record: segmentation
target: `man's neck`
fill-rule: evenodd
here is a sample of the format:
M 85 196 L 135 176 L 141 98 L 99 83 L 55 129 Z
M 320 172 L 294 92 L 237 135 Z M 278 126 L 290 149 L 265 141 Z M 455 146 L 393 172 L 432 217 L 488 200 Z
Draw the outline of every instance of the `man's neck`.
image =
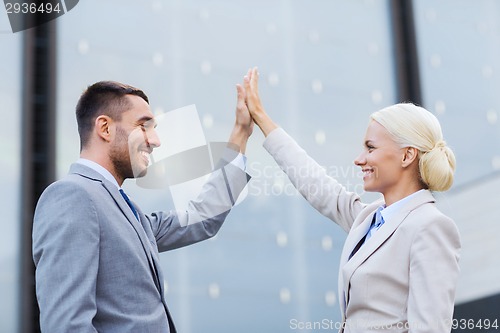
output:
M 114 167 L 112 163 L 110 162 L 108 158 L 104 158 L 95 154 L 92 154 L 91 152 L 83 150 L 80 154 L 80 158 L 88 160 L 93 162 L 99 165 L 105 169 L 111 174 L 118 184 L 120 188 L 124 182 L 124 178 L 118 177 Z

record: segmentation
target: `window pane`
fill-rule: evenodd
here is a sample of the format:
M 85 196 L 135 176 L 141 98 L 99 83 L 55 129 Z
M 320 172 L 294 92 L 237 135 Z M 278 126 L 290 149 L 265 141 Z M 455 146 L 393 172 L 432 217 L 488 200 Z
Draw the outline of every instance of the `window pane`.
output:
M 498 268 L 496 255 L 500 250 L 496 235 L 500 234 L 498 196 L 498 187 L 500 183 L 500 106 L 500 46 L 500 3 L 495 0 L 444 0 L 438 1 L 422 0 L 414 1 L 424 100 L 424 104 L 437 115 L 442 125 L 446 140 L 454 150 L 457 158 L 456 184 L 441 201 L 442 209 L 458 223 L 462 238 L 461 272 L 457 293 L 457 304 L 500 293 L 500 272 Z
M 18 313 L 18 273 L 20 259 L 19 255 L 20 203 L 20 192 L 21 184 L 20 177 L 21 143 L 21 101 L 20 96 L 21 62 L 22 56 L 20 52 L 22 37 L 21 33 L 15 34 L 11 32 L 7 15 L 5 11 L 0 10 L 0 44 L 2 48 L 0 55 L 0 87 L 1 113 L 3 117 L 3 128 L 0 132 L 0 145 L 2 153 L 0 157 L 1 182 L 0 191 L 0 199 L 2 210 L 2 230 L 0 237 L 0 332 L 16 332 Z

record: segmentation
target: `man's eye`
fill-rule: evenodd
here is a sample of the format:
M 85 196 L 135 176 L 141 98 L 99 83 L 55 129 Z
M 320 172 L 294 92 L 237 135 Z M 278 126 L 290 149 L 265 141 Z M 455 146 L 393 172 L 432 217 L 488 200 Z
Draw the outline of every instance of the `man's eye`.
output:
M 157 124 L 154 122 L 147 122 L 140 124 L 141 129 L 146 130 L 148 131 L 156 128 Z

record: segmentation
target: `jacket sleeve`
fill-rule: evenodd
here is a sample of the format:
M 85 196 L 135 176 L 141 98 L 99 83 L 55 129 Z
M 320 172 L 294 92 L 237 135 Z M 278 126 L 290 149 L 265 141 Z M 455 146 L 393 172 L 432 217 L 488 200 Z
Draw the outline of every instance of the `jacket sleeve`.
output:
M 450 332 L 452 321 L 456 288 L 459 272 L 459 260 L 460 240 L 458 231 L 453 221 L 445 216 L 441 216 L 437 219 L 422 222 L 420 228 L 415 234 L 411 247 L 409 272 L 410 276 L 410 286 L 408 304 L 408 321 L 410 328 L 410 333 Z
M 277 128 L 268 135 L 264 143 L 264 147 L 271 155 L 280 167 L 287 175 L 294 186 L 311 205 L 323 215 L 329 218 L 335 222 L 348 233 L 356 217 L 366 205 L 360 201 L 360 197 L 356 194 L 348 191 L 333 178 L 326 174 L 326 170 L 322 167 L 314 160 L 281 128 Z
M 76 332 L 89 333 L 98 331 L 92 326 L 92 320 L 96 313 L 96 284 L 99 255 L 99 227 L 95 207 L 88 194 L 80 187 L 70 182 L 58 182 L 46 189 L 39 201 L 35 212 L 33 230 L 33 257 L 36 268 L 36 293 L 40 309 L 40 326 L 42 332 L 59 333 Z
M 185 246 L 213 237 L 219 230 L 250 178 L 247 173 L 238 166 L 233 163 L 223 162 L 211 174 L 208 180 L 202 188 L 201 192 L 196 199 L 189 201 L 186 209 L 182 211 L 156 212 L 146 216 L 151 226 L 158 248 L 159 252 L 161 252 Z M 237 158 L 241 158 L 240 154 Z

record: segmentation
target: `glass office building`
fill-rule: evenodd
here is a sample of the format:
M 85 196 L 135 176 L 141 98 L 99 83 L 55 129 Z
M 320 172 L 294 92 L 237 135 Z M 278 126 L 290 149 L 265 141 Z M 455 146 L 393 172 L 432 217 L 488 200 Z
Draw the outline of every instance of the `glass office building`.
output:
M 360 171 L 352 162 L 359 153 L 370 113 L 401 100 L 402 81 L 418 82 L 418 102 L 439 117 L 447 143 L 455 150 L 458 165 L 455 184 L 449 192 L 436 195 L 440 208 L 455 220 L 462 234 L 461 273 L 456 298 L 457 312 L 464 318 L 478 309 L 500 308 L 500 273 L 497 256 L 500 246 L 496 236 L 500 234 L 500 196 L 496 193 L 500 185 L 500 3 L 495 0 L 418 0 L 412 2 L 415 55 L 412 65 L 419 72 L 401 77 L 399 66 L 405 59 L 394 36 L 404 28 L 406 17 L 396 25 L 393 17 L 398 0 L 273 1 L 85 0 L 57 20 L 55 129 L 55 179 L 63 177 L 80 152 L 74 109 L 80 94 L 90 84 L 102 80 L 117 80 L 139 87 L 149 95 L 152 110 L 157 115 L 195 103 L 206 141 L 226 141 L 233 126 L 237 84 L 250 66 L 258 66 L 261 77 L 260 91 L 267 110 L 333 177 L 369 202 L 379 196 L 363 192 Z M 262 147 L 263 136 L 256 127 L 247 147 L 249 182 L 247 198 L 233 210 L 215 239 L 160 255 L 166 283 L 166 297 L 179 332 L 278 332 L 301 331 L 294 323 L 303 322 L 340 321 L 337 288 L 338 265 L 345 234 L 336 224 L 317 213 L 296 191 Z M 27 272 L 20 268 L 24 228 L 20 222 L 23 178 L 21 146 L 23 139 L 23 82 L 28 74 L 23 67 L 23 39 L 26 32 L 11 33 L 6 11 L 0 10 L 0 98 L 4 126 L 0 133 L 2 180 L 0 191 L 3 215 L 0 237 L 0 332 L 21 332 L 23 319 L 21 276 Z M 173 199 L 168 189 L 146 190 L 127 180 L 124 186 L 143 210 L 173 209 Z

